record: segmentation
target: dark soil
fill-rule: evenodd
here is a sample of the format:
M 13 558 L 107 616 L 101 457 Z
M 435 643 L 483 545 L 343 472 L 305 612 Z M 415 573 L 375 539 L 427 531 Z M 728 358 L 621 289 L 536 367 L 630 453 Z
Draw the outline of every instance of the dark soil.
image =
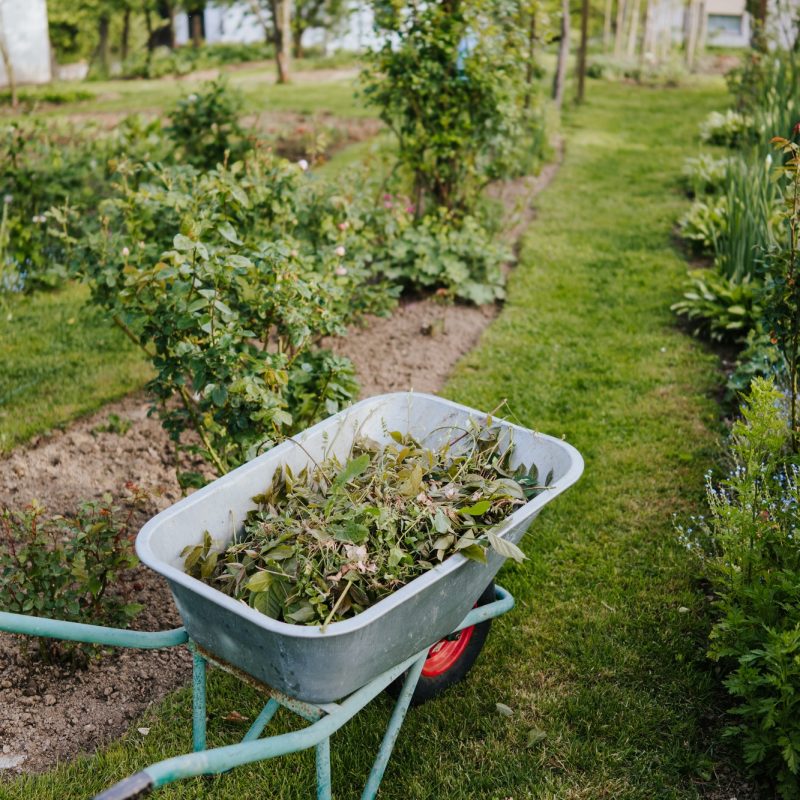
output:
M 123 734 L 146 709 L 189 680 L 192 661 L 184 647 L 158 651 L 116 650 L 92 661 L 86 669 L 71 669 L 24 658 L 22 637 L 0 633 L 0 777 L 45 770 L 80 753 L 89 752 Z M 36 498 L 53 513 L 69 513 L 80 500 L 98 498 L 107 493 L 118 495 L 129 480 L 154 493 L 152 513 L 173 503 L 182 495 L 175 479 L 174 450 L 156 418 L 147 416 L 148 402 L 144 394 L 135 394 L 13 451 L 0 462 L 0 503 L 19 508 Z M 391 317 L 368 319 L 364 327 L 352 329 L 347 336 L 328 344 L 354 361 L 362 386 L 362 397 L 395 390 L 439 391 L 459 358 L 474 347 L 484 329 L 499 311 L 495 306 L 480 308 L 441 304 L 429 298 L 403 301 Z M 133 627 L 145 630 L 167 629 L 181 624 L 165 582 L 144 568 L 138 568 L 128 577 L 133 590 L 131 599 L 146 606 Z M 538 178 L 523 178 L 492 188 L 507 210 L 506 240 L 515 243 L 533 217 L 532 197 L 550 182 L 558 166 L 549 164 Z

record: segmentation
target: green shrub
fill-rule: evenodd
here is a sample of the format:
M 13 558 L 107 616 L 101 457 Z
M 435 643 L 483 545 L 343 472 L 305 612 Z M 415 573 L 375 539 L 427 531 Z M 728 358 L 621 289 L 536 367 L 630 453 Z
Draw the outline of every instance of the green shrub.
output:
M 473 212 L 484 183 L 511 170 L 515 142 L 521 133 L 522 104 L 519 83 L 521 71 L 513 48 L 506 47 L 501 27 L 482 4 L 470 2 L 414 5 L 400 11 L 396 4 L 376 2 L 376 27 L 386 34 L 384 45 L 369 54 L 363 78 L 366 98 L 379 108 L 380 117 L 397 137 L 399 162 L 413 180 L 412 197 L 418 218 L 442 208 L 462 215 Z
M 682 179 L 689 195 L 698 198 L 712 194 L 717 194 L 723 190 L 727 174 L 729 159 L 725 158 L 717 158 L 708 154 L 700 154 L 699 156 L 686 159 L 682 171 Z
M 73 516 L 48 516 L 44 508 L 34 504 L 22 510 L 0 509 L 0 595 L 3 599 L 3 610 L 79 622 L 125 627 L 142 608 L 129 600 L 127 585 L 121 576 L 137 563 L 132 544 L 135 531 L 134 515 L 146 500 L 146 494 L 131 484 L 124 508 L 114 505 L 109 497 L 100 502 L 83 503 Z M 52 640 L 39 639 L 39 651 L 45 657 L 72 652 L 70 647 Z
M 3 255 L 0 261 L 0 271 L 5 277 L 3 284 L 7 290 L 12 285 L 20 290 L 50 289 L 64 280 L 66 273 L 63 249 L 58 240 L 49 235 L 47 213 L 51 206 L 66 203 L 79 204 L 90 200 L 102 178 L 102 165 L 85 141 L 71 137 L 71 130 L 61 135 L 49 131 L 42 122 L 13 122 L 0 132 L 0 198 L 3 203 L 2 213 L 4 234 L 0 245 Z
M 122 77 L 154 79 L 171 75 L 185 75 L 197 70 L 206 69 L 245 62 L 270 59 L 274 57 L 274 50 L 272 44 L 258 43 L 216 43 L 204 45 L 198 48 L 189 45 L 172 49 L 165 47 L 157 47 L 152 52 L 142 49 L 132 54 L 122 65 Z
M 682 237 L 689 242 L 696 253 L 704 255 L 713 255 L 715 243 L 723 233 L 727 224 L 727 197 L 718 199 L 709 199 L 695 200 L 690 208 L 678 222 L 679 230 Z
M 747 333 L 742 342 L 742 351 L 738 354 L 733 370 L 728 376 L 726 383 L 727 400 L 736 402 L 740 396 L 747 391 L 755 378 L 769 378 L 782 385 L 785 381 L 785 364 L 769 333 L 764 331 L 762 319 L 757 325 Z
M 725 685 L 736 703 L 730 711 L 737 719 L 726 731 L 741 744 L 746 763 L 760 776 L 776 784 L 782 798 L 800 797 L 800 549 L 797 544 L 800 499 L 800 470 L 784 457 L 789 438 L 784 398 L 769 380 L 756 379 L 742 406 L 742 420 L 734 424 L 731 440 L 732 469 L 719 487 L 707 479 L 708 518 L 701 515 L 680 531 L 682 542 L 700 558 L 715 591 L 718 620 L 711 631 L 709 657 L 719 662 L 726 672 Z
M 783 207 L 780 217 L 780 233 L 773 246 L 766 251 L 761 262 L 761 272 L 765 287 L 764 296 L 765 313 L 764 328 L 768 330 L 785 363 L 789 396 L 792 448 L 794 453 L 800 452 L 800 411 L 798 377 L 800 366 L 800 145 L 777 136 L 772 142 L 781 152 L 784 162 L 776 169 L 783 182 L 778 184 L 783 190 Z M 800 135 L 800 122 L 794 129 L 795 136 Z
M 203 84 L 203 88 L 180 99 L 170 114 L 170 122 L 164 131 L 188 163 L 202 169 L 210 169 L 228 159 L 233 162 L 241 158 L 251 145 L 237 119 L 244 103 L 241 93 L 230 88 L 223 78 Z
M 347 404 L 357 391 L 350 362 L 319 349 L 320 339 L 340 332 L 366 312 L 385 313 L 394 303 L 392 293 L 349 250 L 351 237 L 358 237 L 348 221 L 348 199 L 318 189 L 301 168 L 267 152 L 256 152 L 244 162 L 202 173 L 191 167 L 120 164 L 118 195 L 101 204 L 102 228 L 88 235 L 79 227 L 69 234 L 80 276 L 90 285 L 93 298 L 151 358 L 157 375 L 150 383 L 163 424 L 178 445 L 202 454 L 220 474 L 252 457 L 260 449 Z M 199 481 L 198 475 L 183 475 L 183 483 Z M 200 440 L 186 436 L 191 429 Z
M 711 112 L 701 125 L 700 132 L 701 141 L 707 144 L 723 146 L 734 148 L 746 143 L 752 135 L 754 127 L 753 119 L 747 115 L 733 110 L 729 110 L 724 113 L 716 112 Z
M 450 296 L 478 304 L 490 303 L 505 297 L 502 265 L 511 261 L 512 254 L 509 248 L 497 242 L 485 226 L 473 217 L 465 217 L 456 223 L 445 214 L 426 217 L 416 223 L 408 213 L 404 221 L 401 215 L 393 236 L 387 237 L 385 246 L 376 254 L 374 265 L 377 272 L 392 281 L 413 289 L 440 289 Z M 385 203 L 393 202 L 394 198 L 386 195 Z
M 20 89 L 17 94 L 18 101 L 23 105 L 32 106 L 39 103 L 58 104 L 68 104 L 91 99 L 95 97 L 95 93 L 84 89 L 62 87 L 64 88 L 45 87 L 41 88 L 32 88 Z M 0 91 L 0 105 L 11 103 L 11 94 L 9 90 Z
M 671 309 L 693 323 L 694 333 L 702 333 L 717 341 L 742 342 L 761 319 L 764 311 L 758 302 L 763 288 L 760 282 L 748 275 L 740 280 L 731 280 L 713 269 L 691 271 L 690 276 L 690 290 L 685 293 L 682 300 L 672 305 Z
M 784 50 L 780 42 L 773 42 L 771 53 L 752 51 L 744 56 L 739 67 L 731 71 L 726 77 L 737 110 L 753 119 L 753 143 L 764 142 L 773 135 L 789 137 L 800 115 L 800 66 L 796 52 Z
M 716 265 L 724 274 L 732 279 L 741 279 L 756 272 L 758 259 L 773 246 L 781 217 L 781 187 L 772 177 L 772 157 L 763 158 L 758 152 L 729 160 L 725 183 L 724 193 L 720 199 L 725 205 L 725 224 L 713 230 L 714 236 L 713 250 Z

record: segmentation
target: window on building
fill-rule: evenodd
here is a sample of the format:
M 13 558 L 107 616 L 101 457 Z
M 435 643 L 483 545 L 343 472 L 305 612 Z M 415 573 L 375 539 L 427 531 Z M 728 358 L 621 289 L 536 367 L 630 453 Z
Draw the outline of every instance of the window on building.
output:
M 742 31 L 742 15 L 709 14 L 707 27 L 709 35 L 720 34 L 734 34 L 741 35 Z

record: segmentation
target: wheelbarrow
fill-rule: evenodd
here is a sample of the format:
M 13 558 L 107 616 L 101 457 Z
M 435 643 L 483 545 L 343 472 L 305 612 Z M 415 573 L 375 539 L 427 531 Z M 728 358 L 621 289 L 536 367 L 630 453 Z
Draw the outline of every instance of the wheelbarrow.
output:
M 183 572 L 181 554 L 186 546 L 198 544 L 207 530 L 218 543 L 226 544 L 234 538 L 276 469 L 286 464 L 297 474 L 303 467 L 333 455 L 344 461 L 357 435 L 388 444 L 391 431 L 407 432 L 434 449 L 451 440 L 473 420 L 483 422 L 486 414 L 434 396 L 414 393 L 395 393 L 366 399 L 316 425 L 217 480 L 154 517 L 139 532 L 135 546 L 140 559 L 167 580 L 185 627 L 163 632 L 128 631 L 0 612 L 0 630 L 112 646 L 150 648 L 187 645 L 193 653 L 193 752 L 153 764 L 97 796 L 95 800 L 131 799 L 183 778 L 224 772 L 238 766 L 314 747 L 316 751 L 317 799 L 331 799 L 330 737 L 378 694 L 387 689 L 396 697 L 395 706 L 362 795 L 362 800 L 375 797 L 409 705 L 431 699 L 464 677 L 481 650 L 492 620 L 514 607 L 513 596 L 492 581 L 505 559 L 491 549 L 484 564 L 455 554 L 355 617 L 321 627 L 288 624 L 268 617 Z M 575 482 L 584 470 L 579 452 L 561 440 L 500 420 L 494 421 L 501 428 L 500 447 L 512 447 L 511 466 L 536 464 L 539 476 L 551 476 L 546 489 L 506 518 L 495 533 L 517 544 L 544 505 Z M 239 744 L 206 749 L 206 672 L 209 662 L 267 693 L 269 700 Z M 262 739 L 263 730 L 281 706 L 309 721 L 308 728 Z

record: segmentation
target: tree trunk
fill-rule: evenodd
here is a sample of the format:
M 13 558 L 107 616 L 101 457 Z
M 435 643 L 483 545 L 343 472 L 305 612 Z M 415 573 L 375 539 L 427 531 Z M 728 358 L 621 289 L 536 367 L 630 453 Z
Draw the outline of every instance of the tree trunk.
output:
M 631 13 L 629 32 L 626 55 L 629 59 L 633 59 L 635 55 L 638 36 L 640 17 L 640 0 L 634 0 Z
M 527 111 L 531 107 L 534 80 L 536 28 L 536 7 L 531 7 L 528 34 L 528 46 L 525 81 L 524 107 Z
M 305 29 L 300 27 L 296 21 L 292 32 L 293 44 L 293 58 L 298 59 L 303 58 L 303 54 L 302 39 Z
M 615 37 L 614 56 L 618 59 L 622 57 L 624 40 L 625 20 L 627 5 L 626 0 L 618 0 L 617 4 L 616 23 Z
M 605 6 L 603 36 L 603 49 L 604 53 L 608 53 L 611 46 L 612 20 L 613 0 L 606 0 Z
M 201 47 L 203 39 L 202 22 L 202 17 L 203 11 L 199 8 L 190 15 L 191 34 L 193 47 L 197 48 Z
M 752 13 L 751 47 L 756 50 L 762 52 L 767 52 L 768 46 L 766 32 L 766 26 L 768 11 L 768 0 L 756 0 L 753 4 L 747 4 Z
M 120 46 L 120 57 L 123 62 L 128 58 L 129 44 L 131 9 L 126 7 L 124 12 Z
M 557 63 L 554 79 L 553 96 L 556 106 L 560 109 L 562 105 L 564 92 L 569 51 L 570 17 L 569 0 L 562 0 L 561 37 L 559 44 Z
M 175 50 L 176 46 L 175 19 L 176 12 L 174 3 L 170 2 L 168 5 L 169 33 L 170 43 L 169 45 L 171 50 Z
M 110 20 L 109 16 L 104 14 L 98 19 L 98 29 L 99 41 L 97 51 L 104 76 L 108 76 L 110 71 L 109 36 Z
M 585 95 L 586 63 L 587 52 L 588 34 L 589 0 L 582 0 L 581 17 L 581 35 L 578 62 L 578 86 L 577 103 L 583 103 Z
M 153 35 L 153 29 L 151 12 L 149 8 L 145 8 L 144 15 L 145 13 L 145 22 L 147 33 L 147 40 L 148 62 L 155 46 Z
M 644 26 L 642 36 L 642 44 L 640 54 L 640 59 L 643 60 L 649 55 L 653 56 L 651 43 L 652 33 L 652 25 L 651 12 L 652 4 L 651 0 L 645 0 L 644 17 Z
M 0 53 L 6 74 L 10 93 L 11 105 L 15 109 L 18 105 L 18 94 L 14 70 L 7 44 L 2 16 L 2 9 L 0 6 Z
M 688 69 L 692 69 L 694 65 L 694 61 L 698 31 L 699 15 L 699 3 L 695 0 L 690 0 L 688 10 L 686 44 L 686 61 Z
M 273 0 L 276 37 L 276 53 L 277 83 L 286 84 L 290 82 L 290 54 L 291 32 L 291 13 L 290 0 Z

